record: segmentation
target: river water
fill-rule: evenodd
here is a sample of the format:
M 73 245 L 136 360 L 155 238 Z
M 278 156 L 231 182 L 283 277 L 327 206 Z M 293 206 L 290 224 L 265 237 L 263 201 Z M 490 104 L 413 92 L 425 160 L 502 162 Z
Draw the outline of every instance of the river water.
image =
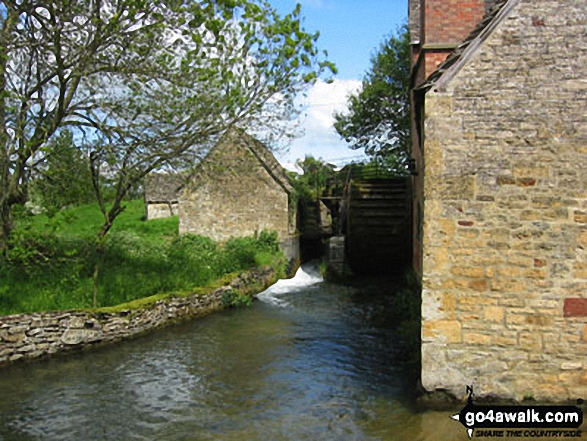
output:
M 234 309 L 166 328 L 136 340 L 87 352 L 6 368 L 0 373 L 0 440 L 253 440 L 467 440 L 463 426 L 449 419 L 451 411 L 424 411 L 414 404 L 416 377 L 413 369 L 398 360 L 397 338 L 388 317 L 388 293 L 394 286 L 357 288 L 344 287 L 323 282 L 311 269 L 305 268 L 291 281 L 280 281 L 250 307 Z

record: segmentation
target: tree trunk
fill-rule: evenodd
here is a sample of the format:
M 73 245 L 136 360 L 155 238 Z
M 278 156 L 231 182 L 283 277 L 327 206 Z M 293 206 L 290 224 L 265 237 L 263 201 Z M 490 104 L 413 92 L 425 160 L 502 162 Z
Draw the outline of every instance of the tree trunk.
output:
M 19 12 L 10 4 L 4 1 L 2 6 L 6 8 L 2 14 L 4 18 L 0 27 L 0 262 L 7 258 L 8 240 L 11 230 L 11 210 L 13 203 L 11 200 L 12 190 L 10 183 L 11 179 L 10 164 L 10 138 L 7 131 L 6 116 L 10 113 L 9 108 L 9 93 L 7 93 L 8 63 L 9 58 L 8 43 L 16 29 L 19 22 Z
M 96 257 L 96 261 L 94 266 L 93 279 L 93 307 L 97 309 L 98 289 L 98 282 L 99 274 L 100 262 L 102 254 L 99 250 Z
M 97 260 L 94 267 L 93 280 L 93 308 L 97 308 L 98 287 L 99 266 L 99 262 Z
M 96 308 L 98 307 L 98 300 L 99 288 L 98 283 L 99 279 L 100 265 L 103 259 L 104 253 L 104 240 L 109 228 L 104 225 L 98 235 L 96 251 L 96 260 L 94 265 L 93 280 L 93 307 Z
M 11 208 L 7 201 L 4 201 L 0 206 L 0 262 L 4 261 L 7 257 L 8 245 L 8 241 L 12 226 L 11 221 Z
M 98 303 L 98 298 L 99 290 L 98 283 L 100 268 L 100 264 L 103 259 L 104 255 L 104 244 L 106 236 L 112 227 L 113 223 L 113 219 L 107 213 L 105 216 L 106 221 L 105 222 L 98 233 L 97 240 L 96 255 L 96 259 L 94 267 L 93 280 L 93 307 L 97 309 Z M 119 214 L 124 209 L 118 211 Z

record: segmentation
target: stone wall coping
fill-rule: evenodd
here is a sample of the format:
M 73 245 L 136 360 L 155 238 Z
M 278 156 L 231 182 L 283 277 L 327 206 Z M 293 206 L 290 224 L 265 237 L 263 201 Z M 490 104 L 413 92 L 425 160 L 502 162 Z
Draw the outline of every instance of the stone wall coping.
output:
M 172 323 L 207 314 L 224 308 L 223 295 L 231 289 L 252 297 L 276 281 L 277 273 L 272 267 L 261 267 L 241 273 L 220 286 L 213 286 L 195 289 L 192 294 L 185 295 L 172 293 L 163 298 L 155 296 L 145 299 L 147 303 L 134 302 L 116 307 L 86 310 L 50 311 L 0 316 L 0 367 L 21 361 L 43 358 L 55 354 L 64 353 L 109 344 L 136 337 Z

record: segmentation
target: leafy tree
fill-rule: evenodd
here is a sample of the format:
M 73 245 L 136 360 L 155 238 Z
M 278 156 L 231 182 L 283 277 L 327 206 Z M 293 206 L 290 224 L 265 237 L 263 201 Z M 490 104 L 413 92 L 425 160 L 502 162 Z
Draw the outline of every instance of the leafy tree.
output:
M 32 181 L 32 192 L 36 194 L 42 205 L 49 213 L 53 213 L 69 205 L 77 205 L 92 202 L 95 198 L 88 162 L 76 147 L 73 140 L 73 136 L 70 131 L 66 130 L 61 132 L 49 141 L 45 148 L 45 165 L 37 169 L 38 177 Z
M 172 0 L 56 0 L 40 3 L 33 0 L 8 0 L 0 4 L 0 252 L 5 253 L 11 226 L 11 207 L 26 201 L 31 173 L 46 153 L 43 148 L 64 127 L 68 127 L 83 139 L 83 148 L 87 151 L 94 190 L 105 221 L 98 235 L 98 243 L 102 242 L 117 216 L 124 210 L 123 199 L 130 189 L 152 170 L 167 166 L 177 166 L 202 156 L 220 133 L 234 125 L 246 128 L 263 126 L 267 135 L 282 135 L 288 126 L 282 123 L 296 113 L 294 96 L 328 70 L 334 73 L 335 67 L 321 57 L 315 45 L 318 36 L 302 29 L 299 4 L 291 14 L 281 18 L 265 0 L 176 1 Z M 103 194 L 102 179 L 112 179 L 115 189 L 114 200 L 108 203 Z
M 335 72 L 334 66 L 321 57 L 315 44 L 319 34 L 309 34 L 302 28 L 299 4 L 291 14 L 281 18 L 265 0 L 176 1 L 172 0 L 56 0 L 40 3 L 33 0 L 9 0 L 0 5 L 0 253 L 5 254 L 11 227 L 11 207 L 26 201 L 31 173 L 46 153 L 43 148 L 63 127 L 68 127 L 83 139 L 81 146 L 87 153 L 94 191 L 105 220 L 96 238 L 100 255 L 105 237 L 117 216 L 124 210 L 123 200 L 129 191 L 151 171 L 165 166 L 178 167 L 203 155 L 219 134 L 234 125 L 246 128 L 263 126 L 267 136 L 283 134 L 288 127 L 282 123 L 296 113 L 293 97 L 327 71 Z M 114 181 L 114 197 L 110 202 L 104 196 L 103 179 Z M 98 280 L 97 264 L 93 279 Z
M 405 26 L 380 46 L 379 51 L 371 58 L 371 66 L 362 83 L 362 90 L 348 98 L 348 113 L 339 113 L 335 115 L 335 129 L 349 143 L 352 149 L 364 148 L 366 154 L 380 161 L 399 175 L 407 174 L 406 169 L 410 144 L 410 51 L 408 30 Z
M 336 173 L 334 170 L 335 166 L 324 162 L 309 155 L 307 155 L 303 160 L 299 160 L 295 163 L 303 170 L 303 175 L 297 177 L 295 180 L 298 190 L 304 195 L 311 199 L 316 200 L 321 196 L 327 185 L 328 181 L 334 177 Z
M 290 175 L 292 185 L 295 191 L 292 205 L 298 210 L 297 214 L 301 231 L 306 233 L 308 232 L 306 222 L 311 219 L 315 219 L 320 214 L 316 210 L 320 208 L 317 205 L 327 186 L 332 183 L 336 175 L 335 166 L 327 163 L 320 159 L 316 159 L 309 155 L 302 160 L 297 160 L 296 165 L 304 171 L 301 175 L 292 171 Z

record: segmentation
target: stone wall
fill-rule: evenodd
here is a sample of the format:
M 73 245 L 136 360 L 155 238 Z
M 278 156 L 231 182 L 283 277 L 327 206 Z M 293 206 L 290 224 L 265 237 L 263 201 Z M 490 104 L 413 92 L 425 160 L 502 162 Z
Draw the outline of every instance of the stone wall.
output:
M 166 218 L 171 216 L 178 215 L 178 205 L 177 201 L 172 203 L 146 203 L 146 215 L 148 220 Z
M 117 312 L 68 311 L 13 315 L 0 317 L 0 366 L 13 362 L 38 358 L 54 354 L 84 349 L 101 344 L 111 343 L 134 337 L 178 320 L 201 315 L 223 308 L 223 295 L 230 290 L 237 290 L 242 293 L 252 295 L 262 291 L 275 281 L 275 273 L 270 267 L 244 273 L 225 286 L 210 291 L 204 294 L 199 293 L 184 297 L 171 297 L 140 309 Z
M 214 148 L 199 167 L 194 177 L 180 197 L 179 216 L 179 224 L 180 234 L 189 233 L 204 235 L 218 241 L 225 241 L 232 237 L 249 236 L 266 229 L 276 231 L 280 239 L 284 239 L 294 232 L 294 226 L 289 222 L 295 220 L 295 214 L 289 212 L 289 194 L 273 175 L 271 170 L 260 160 L 240 137 L 234 135 L 227 137 Z
M 587 3 L 573 0 L 519 0 L 488 36 L 442 86 L 435 86 L 426 94 L 424 158 L 422 379 L 424 387 L 430 391 L 442 389 L 460 397 L 465 394 L 465 385 L 475 384 L 477 394 L 519 399 L 529 395 L 537 399 L 560 400 L 587 398 L 587 173 L 587 112 L 587 46 L 585 38 Z
M 151 173 L 146 176 L 144 182 L 144 192 L 147 220 L 170 217 L 178 214 L 178 202 L 179 194 L 184 187 L 187 176 L 183 174 L 171 173 Z

